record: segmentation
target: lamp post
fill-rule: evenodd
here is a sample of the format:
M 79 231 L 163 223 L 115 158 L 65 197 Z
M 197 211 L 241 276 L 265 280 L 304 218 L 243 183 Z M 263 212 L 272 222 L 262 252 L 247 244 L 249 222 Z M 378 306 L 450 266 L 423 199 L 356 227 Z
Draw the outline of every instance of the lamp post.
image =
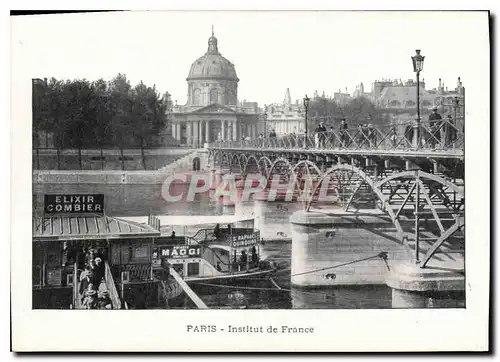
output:
M 310 99 L 306 94 L 305 97 L 303 99 L 303 103 L 305 110 L 305 140 L 304 147 L 307 147 L 308 126 L 308 108 L 310 103 Z
M 268 137 L 267 123 L 267 119 L 268 115 L 266 110 L 265 110 L 263 115 L 264 121 L 264 138 L 267 139 Z
M 421 120 L 420 115 L 420 73 L 423 69 L 423 66 L 425 57 L 420 54 L 422 50 L 418 49 L 416 51 L 416 55 L 411 57 L 414 71 L 416 73 L 417 87 L 417 120 L 414 130 L 414 140 L 413 138 L 414 147 L 419 148 L 420 144 L 420 124 Z
M 455 96 L 453 101 L 454 117 L 455 127 L 457 124 L 457 113 L 459 108 L 459 104 L 460 102 L 458 97 L 456 96 Z
M 457 121 L 457 114 L 459 110 L 460 105 L 460 101 L 458 97 L 456 96 L 455 96 L 453 101 L 454 117 L 454 125 L 458 131 L 458 129 L 463 129 L 464 125 L 461 123 L 464 122 L 464 118 L 463 117 L 461 121 L 460 128 Z

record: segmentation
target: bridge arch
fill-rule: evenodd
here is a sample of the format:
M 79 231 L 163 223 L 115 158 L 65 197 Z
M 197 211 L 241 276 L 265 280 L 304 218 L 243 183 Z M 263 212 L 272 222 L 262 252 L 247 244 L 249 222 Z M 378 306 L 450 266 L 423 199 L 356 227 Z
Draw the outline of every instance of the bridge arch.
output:
M 268 175 L 268 167 L 271 167 L 273 163 L 267 156 L 263 156 L 259 158 L 257 165 L 259 166 L 259 170 L 261 174 L 265 176 L 267 179 Z
M 195 171 L 200 171 L 200 168 L 201 162 L 199 157 L 195 157 L 192 162 L 192 170 Z
M 238 153 L 233 153 L 235 154 L 230 154 L 229 158 L 230 156 L 229 168 L 231 172 L 233 165 L 235 166 L 239 166 L 239 171 L 242 172 L 242 167 L 240 157 Z
M 251 155 L 246 158 L 245 172 L 248 173 L 249 171 L 249 167 L 251 166 L 255 166 L 258 170 L 259 168 L 259 160 L 253 155 Z M 252 162 L 253 160 L 253 164 Z
M 442 254 L 456 252 L 456 245 L 461 246 L 464 235 L 464 210 L 465 204 L 464 189 L 440 176 L 419 170 L 402 172 L 376 181 L 361 169 L 352 165 L 343 164 L 332 167 L 323 174 L 306 205 L 306 211 L 310 210 L 313 200 L 312 196 L 316 194 L 329 175 L 337 171 L 343 171 L 355 173 L 361 178 L 361 182 L 368 185 L 381 202 L 381 207 L 390 217 L 403 244 L 412 249 L 408 242 L 409 238 L 414 242 L 415 258 L 423 269 L 445 242 L 453 239 L 453 243 L 449 242 Z M 429 220 L 436 223 L 425 232 L 434 236 L 427 236 L 425 240 L 429 243 L 427 250 L 420 249 L 420 233 L 413 226 L 423 222 L 427 224 Z M 406 216 L 408 214 L 414 218 L 414 225 L 404 228 L 407 224 L 402 222 Z M 351 197 L 347 205 L 346 210 L 359 188 L 359 186 Z M 403 182 L 405 183 L 405 187 L 397 187 Z M 414 205 L 415 211 L 410 207 Z M 422 250 L 424 255 L 421 259 Z

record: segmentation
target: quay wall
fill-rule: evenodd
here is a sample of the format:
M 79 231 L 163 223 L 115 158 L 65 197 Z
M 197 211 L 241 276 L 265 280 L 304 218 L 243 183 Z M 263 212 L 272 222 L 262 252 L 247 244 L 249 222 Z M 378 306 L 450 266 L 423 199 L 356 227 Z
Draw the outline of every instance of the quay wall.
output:
M 124 149 L 123 152 L 119 149 L 105 149 L 101 151 L 100 149 L 82 149 L 80 152 L 76 149 L 63 149 L 59 151 L 59 156 L 56 149 L 41 149 L 32 151 L 32 161 L 33 169 L 46 170 L 124 170 L 128 171 L 139 170 L 156 170 L 181 158 L 196 150 L 189 148 L 167 148 L 165 149 L 146 149 L 142 153 L 140 149 Z
M 208 163 L 208 153 L 204 150 L 197 150 L 184 155 L 169 164 L 161 164 L 162 167 L 152 170 L 147 170 L 127 169 L 123 170 L 115 169 L 93 169 L 51 170 L 33 169 L 33 184 L 101 184 L 118 185 L 122 184 L 141 185 L 154 185 L 163 183 L 167 176 L 180 172 L 188 173 L 193 172 L 193 160 L 197 157 L 200 161 L 200 171 L 206 168 Z M 98 161 L 99 167 L 102 165 Z
M 36 184 L 118 184 L 129 184 L 146 185 L 161 184 L 171 172 L 165 171 L 116 171 L 104 170 L 98 171 L 86 170 L 82 171 L 78 170 L 69 171 L 63 170 L 37 170 L 33 172 L 33 183 Z

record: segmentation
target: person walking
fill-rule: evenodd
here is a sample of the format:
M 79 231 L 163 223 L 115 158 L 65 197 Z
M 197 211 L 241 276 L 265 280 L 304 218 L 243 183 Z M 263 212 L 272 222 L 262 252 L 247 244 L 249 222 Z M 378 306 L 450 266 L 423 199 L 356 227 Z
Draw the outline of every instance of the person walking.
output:
M 318 134 L 318 141 L 320 149 L 325 147 L 325 143 L 326 135 L 327 130 L 324 124 L 324 122 L 320 122 L 319 126 L 317 127 L 315 132 Z
M 364 126 L 363 124 L 359 124 L 357 128 L 356 138 L 357 140 L 357 146 L 360 148 L 364 147 L 365 144 L 366 146 L 366 136 L 364 130 Z
M 341 147 L 346 147 L 348 138 L 347 129 L 348 127 L 345 118 L 342 118 L 340 126 L 340 135 Z
M 442 118 L 438 111 L 437 107 L 433 107 L 433 111 L 429 116 L 429 126 L 431 134 L 430 141 L 431 146 L 435 148 L 436 146 L 437 145 L 441 143 L 441 132 Z

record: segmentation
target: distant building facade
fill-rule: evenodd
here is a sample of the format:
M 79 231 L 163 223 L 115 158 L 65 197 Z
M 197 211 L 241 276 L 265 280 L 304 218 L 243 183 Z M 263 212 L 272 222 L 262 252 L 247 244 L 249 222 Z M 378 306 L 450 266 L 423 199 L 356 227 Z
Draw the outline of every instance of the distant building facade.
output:
M 353 97 L 365 97 L 369 99 L 383 112 L 390 114 L 398 119 L 405 118 L 414 118 L 417 113 L 417 85 L 415 81 L 411 79 L 404 82 L 397 80 L 378 80 L 373 83 L 371 92 L 365 92 L 363 82 L 358 85 L 353 93 Z M 440 78 L 438 88 L 427 90 L 424 78 L 420 83 L 420 105 L 421 115 L 426 115 L 436 106 L 441 114 L 447 114 L 459 112 L 458 117 L 462 116 L 464 111 L 465 97 L 465 89 L 459 76 L 455 89 L 447 89 Z M 458 110 L 453 106 L 456 98 L 459 102 Z
M 268 133 L 273 129 L 279 135 L 304 132 L 305 123 L 305 113 L 303 105 L 301 101 L 297 100 L 293 104 L 291 100 L 290 90 L 287 87 L 284 99 L 282 103 L 276 103 L 264 106 L 264 109 L 267 116 L 267 120 L 266 122 Z

